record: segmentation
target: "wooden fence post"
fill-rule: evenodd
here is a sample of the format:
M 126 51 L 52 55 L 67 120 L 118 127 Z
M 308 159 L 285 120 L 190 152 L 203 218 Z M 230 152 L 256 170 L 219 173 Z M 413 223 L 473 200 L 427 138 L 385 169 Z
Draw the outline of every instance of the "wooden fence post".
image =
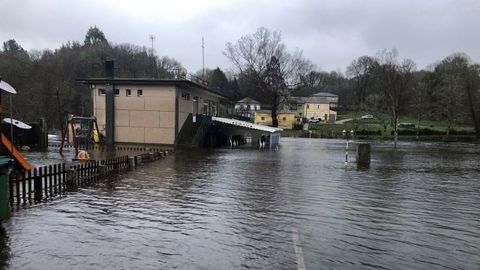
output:
M 34 174 L 33 178 L 34 182 L 34 202 L 37 203 L 42 201 L 42 180 L 41 173 L 40 169 L 38 175 L 37 172 L 37 168 L 34 168 Z
M 74 169 L 76 168 L 71 168 L 67 171 L 66 180 L 66 190 L 68 191 L 72 191 L 76 190 L 77 186 L 76 179 L 77 181 L 77 171 Z

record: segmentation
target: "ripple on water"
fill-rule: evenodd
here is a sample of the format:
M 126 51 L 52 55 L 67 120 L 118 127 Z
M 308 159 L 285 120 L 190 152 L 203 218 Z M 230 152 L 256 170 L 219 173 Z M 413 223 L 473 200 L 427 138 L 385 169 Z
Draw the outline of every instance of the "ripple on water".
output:
M 9 264 L 12 269 L 95 269 L 230 269 L 234 268 L 273 269 L 296 269 L 297 259 L 291 232 L 298 232 L 298 239 L 307 269 L 478 269 L 480 264 L 480 218 L 478 211 L 480 198 L 480 165 L 478 161 L 480 151 L 476 145 L 460 144 L 450 145 L 401 142 L 399 150 L 393 150 L 388 143 L 373 144 L 372 163 L 369 169 L 357 170 L 354 163 L 344 166 L 344 142 L 340 140 L 283 139 L 283 144 L 279 151 L 224 149 L 185 152 L 179 151 L 166 159 L 143 166 L 111 182 L 98 184 L 95 188 L 82 189 L 61 199 L 16 212 L 4 225 L 7 241 L 0 241 L 10 252 Z

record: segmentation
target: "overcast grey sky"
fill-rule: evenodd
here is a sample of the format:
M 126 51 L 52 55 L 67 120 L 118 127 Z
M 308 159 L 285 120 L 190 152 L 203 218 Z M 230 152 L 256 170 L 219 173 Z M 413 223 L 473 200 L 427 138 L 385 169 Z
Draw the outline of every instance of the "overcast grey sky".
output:
M 300 0 L 296 1 L 250 0 L 211 1 L 189 0 L 152 1 L 146 0 L 85 0 L 81 1 L 59 0 L 0 0 L 1 15 L 0 22 L 0 42 L 13 38 L 25 49 L 55 49 L 67 41 L 76 40 L 82 42 L 89 27 L 96 24 L 103 32 L 111 43 L 130 43 L 150 47 L 149 35 L 156 35 L 154 48 L 158 54 L 176 58 L 192 73 L 202 68 L 201 37 L 205 36 L 205 67 L 228 69 L 232 67 L 222 53 L 227 41 L 235 41 L 242 35 L 253 32 L 261 26 L 281 32 L 283 40 L 289 50 L 299 49 L 321 70 L 343 70 L 353 59 L 363 55 L 373 55 L 385 48 L 397 48 L 402 58 L 411 58 L 422 68 L 455 52 L 465 52 L 476 62 L 480 62 L 480 0 L 375 0 Z

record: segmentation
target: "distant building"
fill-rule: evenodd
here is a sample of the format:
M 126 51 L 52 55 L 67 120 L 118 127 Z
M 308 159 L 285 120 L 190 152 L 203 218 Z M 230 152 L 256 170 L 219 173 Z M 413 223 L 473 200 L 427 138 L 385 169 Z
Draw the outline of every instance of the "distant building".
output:
M 308 97 L 289 97 L 287 100 L 291 111 L 295 111 L 300 118 L 313 119 L 318 119 L 321 121 L 325 121 L 332 122 L 336 121 L 337 115 L 336 109 L 338 105 L 338 96 L 334 94 L 326 92 L 320 92 Z
M 220 101 L 226 99 L 224 96 L 204 86 L 188 80 L 129 79 L 101 79 L 87 79 L 82 82 L 91 85 L 93 101 L 93 111 L 98 123 L 100 132 L 105 134 L 106 124 L 106 112 L 105 87 L 107 83 L 113 83 L 115 92 L 114 103 L 114 116 L 112 120 L 114 124 L 114 143 L 125 144 L 160 145 L 176 146 L 179 132 L 182 128 L 189 114 L 217 116 Z
M 260 102 L 248 97 L 246 97 L 236 102 L 235 106 L 235 110 L 237 114 L 243 116 L 243 117 L 247 117 L 251 119 L 254 117 L 255 112 L 260 110 L 261 109 L 260 104 Z
M 278 127 L 284 129 L 293 129 L 294 125 L 296 122 L 295 112 L 287 111 L 281 111 L 277 113 L 278 125 Z M 254 117 L 254 123 L 257 124 L 271 126 L 272 122 L 271 111 L 267 110 L 259 110 L 261 111 L 256 111 Z

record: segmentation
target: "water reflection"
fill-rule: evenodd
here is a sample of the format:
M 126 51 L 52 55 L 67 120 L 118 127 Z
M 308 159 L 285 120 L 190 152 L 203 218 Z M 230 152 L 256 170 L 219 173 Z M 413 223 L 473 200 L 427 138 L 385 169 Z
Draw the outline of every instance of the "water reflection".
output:
M 9 240 L 9 238 L 3 226 L 0 226 L 0 269 L 7 269 L 9 265 L 10 253 L 10 249 L 8 244 Z
M 65 198 L 15 213 L 4 225 L 8 237 L 0 237 L 12 256 L 8 261 L 12 268 L 29 268 L 62 269 L 66 264 L 72 269 L 160 269 L 168 268 L 195 269 L 295 269 L 298 260 L 294 239 L 302 251 L 307 269 L 480 269 L 480 219 L 478 215 L 480 200 L 480 170 L 478 146 L 458 144 L 452 145 L 412 143 L 401 143 L 398 150 L 380 142 L 372 147 L 372 161 L 369 168 L 358 168 L 354 162 L 344 166 L 344 141 L 284 139 L 280 151 L 221 149 L 197 151 L 179 151 L 163 160 L 145 165 L 125 175 L 70 194 Z

